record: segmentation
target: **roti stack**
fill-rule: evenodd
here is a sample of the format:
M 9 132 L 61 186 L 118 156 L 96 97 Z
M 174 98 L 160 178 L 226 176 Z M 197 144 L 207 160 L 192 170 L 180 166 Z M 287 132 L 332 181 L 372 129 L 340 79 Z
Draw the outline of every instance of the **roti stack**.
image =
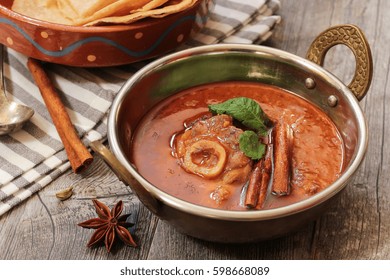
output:
M 149 17 L 157 18 L 162 17 L 185 10 L 195 4 L 197 0 L 81 0 L 23 0 L 13 0 L 12 10 L 29 17 L 54 23 L 78 26 L 89 26 L 119 24 L 129 24 L 142 19 Z

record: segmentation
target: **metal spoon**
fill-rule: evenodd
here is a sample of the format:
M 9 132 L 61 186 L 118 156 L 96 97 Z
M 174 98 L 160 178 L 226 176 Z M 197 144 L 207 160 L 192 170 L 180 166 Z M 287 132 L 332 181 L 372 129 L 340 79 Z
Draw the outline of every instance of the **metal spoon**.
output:
M 0 135 L 8 134 L 17 130 L 21 128 L 25 122 L 29 120 L 34 114 L 34 110 L 27 106 L 22 105 L 8 100 L 6 96 L 5 90 L 5 86 L 3 72 L 3 45 L 0 44 Z

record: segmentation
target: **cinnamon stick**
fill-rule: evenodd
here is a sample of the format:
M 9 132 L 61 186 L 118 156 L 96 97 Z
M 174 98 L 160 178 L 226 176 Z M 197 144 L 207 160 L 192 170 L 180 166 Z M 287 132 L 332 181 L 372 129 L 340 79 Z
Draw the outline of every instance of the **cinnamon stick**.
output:
M 272 188 L 272 192 L 274 195 L 281 196 L 288 195 L 290 192 L 290 184 L 291 162 L 293 134 L 291 127 L 287 124 L 283 122 L 279 122 L 275 124 L 273 131 L 274 155 L 274 166 Z
M 268 143 L 267 147 L 267 151 L 264 159 L 264 163 L 262 171 L 262 178 L 260 186 L 259 194 L 258 196 L 256 209 L 260 209 L 263 207 L 267 194 L 269 182 L 271 177 L 272 169 L 272 161 L 273 145 Z
M 252 173 L 250 177 L 248 186 L 245 198 L 245 206 L 249 208 L 254 208 L 261 209 L 264 203 L 267 193 L 269 181 L 271 175 L 272 169 L 272 144 L 268 144 L 265 156 L 257 162 Z
M 86 169 L 90 165 L 93 160 L 92 156 L 80 139 L 62 102 L 53 85 L 39 61 L 29 58 L 27 62 L 27 65 L 38 87 L 54 124 L 60 137 L 65 149 L 73 171 L 79 173 Z
M 246 207 L 251 208 L 252 208 L 256 207 L 259 195 L 260 188 L 262 176 L 262 165 L 264 165 L 264 160 L 260 159 L 256 164 L 253 170 L 249 179 L 249 183 L 247 189 L 244 203 Z

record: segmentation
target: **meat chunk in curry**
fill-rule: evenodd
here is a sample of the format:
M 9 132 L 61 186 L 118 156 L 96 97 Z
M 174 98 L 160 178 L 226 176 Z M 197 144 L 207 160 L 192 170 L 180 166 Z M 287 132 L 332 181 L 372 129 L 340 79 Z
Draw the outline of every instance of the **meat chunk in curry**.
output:
M 181 166 L 188 172 L 209 179 L 216 179 L 221 181 L 221 185 L 217 189 L 219 194 L 223 189 L 224 196 L 219 195 L 217 201 L 224 198 L 228 192 L 229 184 L 238 183 L 243 183 L 247 180 L 252 168 L 252 160 L 245 155 L 239 148 L 239 138 L 243 131 L 242 129 L 238 128 L 233 125 L 233 120 L 230 116 L 222 114 L 199 120 L 195 123 L 183 133 L 178 135 L 175 140 L 175 155 L 180 161 Z

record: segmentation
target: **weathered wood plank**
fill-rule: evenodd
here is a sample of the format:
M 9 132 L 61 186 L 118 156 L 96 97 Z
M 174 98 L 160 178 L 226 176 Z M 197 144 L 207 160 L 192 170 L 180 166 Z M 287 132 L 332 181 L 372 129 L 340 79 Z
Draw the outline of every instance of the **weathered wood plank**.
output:
M 84 175 L 76 175 L 69 172 L 23 204 L 6 214 L 2 219 L 0 247 L 4 249 L 1 254 L 1 259 L 142 259 L 146 258 L 156 225 L 157 219 L 146 209 L 123 183 L 119 181 L 109 168 L 97 157 L 90 169 Z M 119 245 L 114 247 L 112 253 L 108 254 L 103 246 L 90 249 L 85 246 L 94 231 L 78 227 L 77 223 L 96 216 L 95 210 L 92 203 L 92 198 L 97 198 L 111 207 L 119 200 L 123 200 L 125 207 L 123 214 L 129 213 L 134 210 L 138 210 L 138 220 L 135 239 L 140 246 L 138 248 L 126 247 Z M 74 195 L 66 201 L 59 201 L 55 196 L 56 192 L 71 185 L 74 187 Z

